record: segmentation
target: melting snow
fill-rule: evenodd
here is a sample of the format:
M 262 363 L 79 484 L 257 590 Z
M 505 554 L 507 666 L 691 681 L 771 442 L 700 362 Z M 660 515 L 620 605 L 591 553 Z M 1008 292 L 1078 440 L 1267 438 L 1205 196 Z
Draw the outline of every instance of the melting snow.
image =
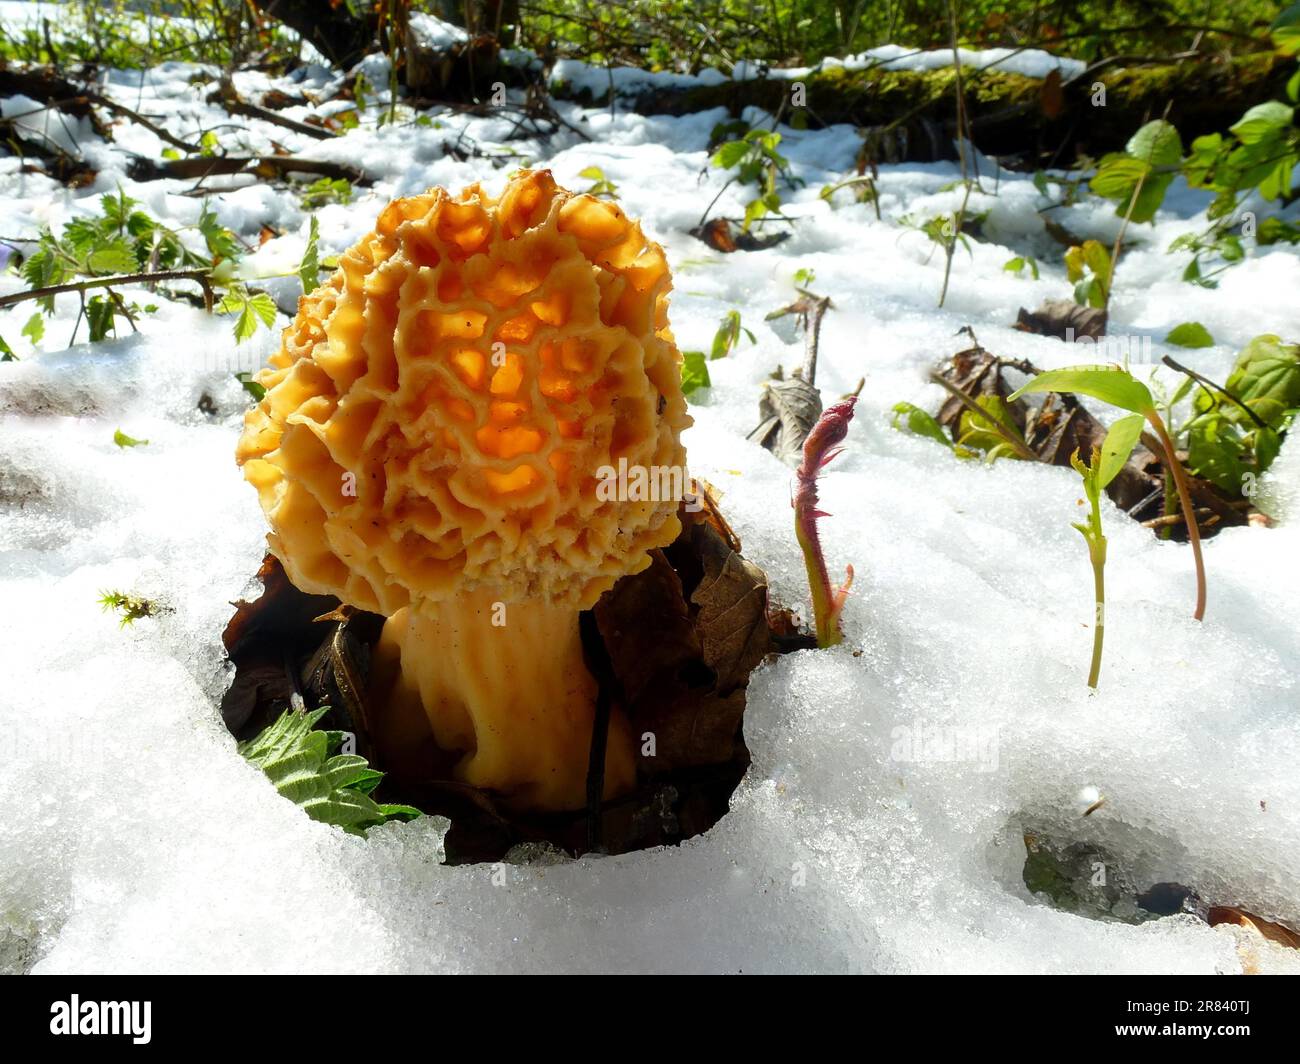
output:
M 599 165 L 675 266 L 672 322 L 682 348 L 707 348 L 721 315 L 737 307 L 758 341 L 713 364 L 687 440 L 693 471 L 713 482 L 749 556 L 768 572 L 775 599 L 808 610 L 788 502 L 791 471 L 743 438 L 756 422 L 760 382 L 801 359 L 801 341 L 764 324 L 763 313 L 790 301 L 795 270 L 815 269 L 815 289 L 835 300 L 823 326 L 818 383 L 828 398 L 866 382 L 845 451 L 823 482 L 827 558 L 858 571 L 842 648 L 784 656 L 754 674 L 744 729 L 755 761 L 723 822 L 683 847 L 610 858 L 444 868 L 439 819 L 383 827 L 361 840 L 308 820 L 238 756 L 216 708 L 228 677 L 219 638 L 233 599 L 251 594 L 266 527 L 232 454 L 247 397 L 232 376 L 267 356 L 273 336 L 235 349 L 227 321 L 141 291 L 129 297 L 161 304 L 133 336 L 63 351 L 78 305 L 63 298 L 38 350 L 19 334 L 32 306 L 0 311 L 0 330 L 23 361 L 0 365 L 0 743 L 0 964 L 39 971 L 633 971 L 1239 971 L 1232 939 L 1185 915 L 1130 927 L 1055 911 L 1024 887 L 1025 831 L 1100 847 L 1138 883 L 1182 882 L 1209 900 L 1300 923 L 1300 728 L 1297 724 L 1300 450 L 1289 442 L 1271 479 L 1282 526 L 1227 530 L 1206 545 L 1210 603 L 1205 623 L 1194 623 L 1191 556 L 1103 506 L 1110 544 L 1108 638 L 1100 692 L 1086 690 L 1092 588 L 1086 552 L 1073 528 L 1079 480 L 1070 469 L 962 463 L 934 443 L 891 430 L 888 410 L 901 399 L 934 408 L 941 395 L 925 371 L 964 343 L 956 330 L 969 323 L 989 350 L 1052 367 L 1080 360 L 1060 343 L 1009 329 L 1017 308 L 1069 293 L 1031 181 L 983 165 L 987 239 L 955 259 L 947 307 L 936 310 L 943 257 L 889 219 L 955 208 L 952 164 L 882 167 L 880 223 L 867 205 L 827 206 L 817 189 L 850 169 L 859 141 L 852 128 L 781 132 L 803 188 L 790 197 L 794 236 L 769 252 L 719 256 L 685 234 L 726 179 L 708 166 L 707 137 L 724 112 L 649 118 L 559 105 L 564 118 L 593 137 L 510 140 L 513 118 L 439 114 L 433 127 L 373 125 L 325 143 L 272 127 L 219 131 L 224 143 L 357 163 L 376 179 L 352 204 L 319 210 L 323 254 L 359 239 L 388 199 L 436 184 L 503 183 L 490 157 L 457 162 L 443 145 L 518 153 L 580 189 L 582 168 Z M 1263 330 L 1300 337 L 1300 261 L 1291 250 L 1260 249 L 1209 292 L 1181 284 L 1169 240 L 1204 220 L 1205 199 L 1182 188 L 1153 227 L 1133 228 L 1112 313 L 1113 332 L 1155 339 L 1189 317 L 1204 323 L 1218 343 L 1178 357 L 1221 380 L 1240 345 Z M 112 147 L 73 127 L 72 136 L 100 170 L 94 186 L 73 192 L 0 158 L 0 235 L 15 238 L 96 210 L 98 195 L 121 187 L 169 225 L 193 225 L 201 208 L 184 181 L 132 183 L 125 150 L 158 157 L 164 144 L 124 123 Z M 249 277 L 294 268 L 308 222 L 295 194 L 222 178 L 238 188 L 212 200 L 222 221 L 255 245 L 263 223 L 287 232 L 244 262 Z M 188 137 L 227 121 L 190 82 L 197 68 L 171 63 L 145 73 L 110 73 L 103 89 Z M 95 601 L 109 587 L 157 598 L 172 611 L 124 630 Z M 1076 233 L 1112 240 L 1118 223 L 1109 205 L 1091 203 L 1052 212 Z M 1029 252 L 1043 263 L 1038 282 L 1004 273 L 1007 258 Z M 284 91 L 325 90 L 330 76 L 308 67 Z M 745 195 L 733 186 L 714 211 L 738 215 Z M 121 450 L 111 440 L 118 427 L 149 445 Z M 1085 820 L 1079 802 L 1094 791 L 1105 803 Z M 0 277 L 0 294 L 23 287 L 12 274 Z M 291 309 L 293 281 L 276 294 Z

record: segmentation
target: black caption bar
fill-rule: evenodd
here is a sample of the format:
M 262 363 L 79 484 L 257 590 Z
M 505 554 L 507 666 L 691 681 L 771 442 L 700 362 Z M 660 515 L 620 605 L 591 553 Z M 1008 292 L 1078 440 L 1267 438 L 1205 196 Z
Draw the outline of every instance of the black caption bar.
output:
M 431 1048 L 449 1036 L 482 1038 L 494 1045 L 506 1016 L 512 1030 L 570 1032 L 574 999 L 583 1001 L 583 1038 L 591 1038 L 588 1020 L 612 1034 L 624 1022 L 640 1028 L 637 1001 L 654 1002 L 662 992 L 620 980 L 498 979 L 488 991 L 480 980 L 418 977 L 382 980 L 356 976 L 54 976 L 10 978 L 3 983 L 0 1005 L 6 1048 L 113 1043 L 127 1053 L 197 1047 L 204 1049 L 376 1050 L 396 1038 L 426 1039 Z M 1080 1050 L 1125 1042 L 1188 1047 L 1198 1042 L 1219 1049 L 1245 1043 L 1256 1049 L 1292 1041 L 1294 982 L 1267 978 L 953 976 L 840 980 L 852 999 L 828 998 L 822 980 L 787 978 L 722 982 L 686 991 L 690 1017 L 651 1014 L 659 1045 L 677 1024 L 683 1050 L 689 1052 L 702 1021 L 725 1018 L 728 1042 L 764 1039 L 772 1018 L 784 1017 L 789 1034 L 820 1037 L 841 1029 L 918 1039 L 928 1050 L 946 1043 L 968 1046 L 973 1032 L 992 1026 L 1019 1029 L 1029 1045 L 1047 1035 L 1051 1042 Z M 846 999 L 859 1002 L 850 1010 L 827 1006 Z

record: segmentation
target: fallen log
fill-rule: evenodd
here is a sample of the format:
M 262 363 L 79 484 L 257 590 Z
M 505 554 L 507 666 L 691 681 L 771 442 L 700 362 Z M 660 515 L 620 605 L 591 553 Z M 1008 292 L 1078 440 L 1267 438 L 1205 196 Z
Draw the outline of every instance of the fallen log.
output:
M 1124 66 L 1105 60 L 1072 80 L 1038 79 L 995 69 L 963 69 L 965 99 L 971 135 L 977 148 L 1016 169 L 1068 164 L 1082 154 L 1094 157 L 1121 148 L 1143 121 L 1166 112 L 1188 143 L 1193 137 L 1227 129 L 1251 106 L 1281 97 L 1294 63 L 1268 51 L 1225 59 L 1216 55 L 1185 56 L 1166 62 L 1129 58 Z M 801 113 L 811 128 L 845 122 L 873 132 L 880 162 L 955 160 L 955 74 L 951 67 L 924 71 L 832 68 L 811 72 L 800 79 L 807 107 Z M 764 77 L 685 87 L 653 87 L 621 98 L 624 106 L 642 114 L 683 115 L 721 106 L 737 117 L 750 105 L 790 120 L 793 79 Z M 594 106 L 608 104 L 608 96 L 559 84 L 551 87 L 554 96 Z

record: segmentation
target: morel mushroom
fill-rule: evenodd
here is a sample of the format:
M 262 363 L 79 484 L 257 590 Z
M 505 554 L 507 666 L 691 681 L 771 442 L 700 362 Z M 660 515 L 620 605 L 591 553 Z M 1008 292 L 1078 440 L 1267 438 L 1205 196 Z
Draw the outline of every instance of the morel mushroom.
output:
M 267 392 L 248 417 L 236 455 L 272 526 L 268 544 L 296 586 L 388 617 L 376 652 L 372 738 L 410 771 L 430 773 L 429 745 L 454 756 L 453 779 L 496 792 L 518 808 L 564 810 L 583 806 L 597 687 L 584 663 L 578 617 L 621 577 L 648 567 L 650 550 L 671 543 L 680 531 L 675 498 L 618 499 L 599 487 L 609 468 L 685 469 L 680 434 L 690 423 L 680 386 L 678 353 L 666 319 L 670 277 L 663 251 L 613 204 L 560 189 L 547 171 L 520 171 L 496 200 L 474 184 L 454 198 L 441 188 L 389 204 L 372 232 L 341 257 L 336 274 L 303 299 L 279 351 L 257 378 Z M 605 797 L 626 792 L 635 781 L 635 749 L 627 722 L 616 709 L 610 722 L 605 771 Z

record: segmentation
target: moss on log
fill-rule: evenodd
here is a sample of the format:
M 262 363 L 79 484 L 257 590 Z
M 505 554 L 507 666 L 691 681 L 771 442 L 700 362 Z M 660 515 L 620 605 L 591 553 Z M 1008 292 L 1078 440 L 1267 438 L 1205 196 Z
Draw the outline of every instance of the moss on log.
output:
M 1168 114 L 1188 142 L 1194 136 L 1227 129 L 1250 106 L 1280 97 L 1294 64 L 1267 52 L 1224 60 L 1214 56 L 1173 63 L 1110 64 L 1063 85 L 1058 79 L 1041 80 L 1003 71 L 963 69 L 963 83 L 973 139 L 982 151 L 1001 158 L 1005 165 L 1030 169 L 1047 164 L 1067 165 L 1081 155 L 1094 156 L 1121 148 L 1142 122 Z M 952 67 L 928 71 L 856 70 L 829 68 L 803 77 L 807 107 L 802 113 L 790 109 L 791 80 L 766 78 L 681 89 L 648 89 L 629 102 L 638 113 L 681 115 L 721 106 L 737 117 L 747 106 L 757 106 L 774 113 L 784 105 L 783 121 L 806 120 L 810 128 L 843 122 L 879 132 L 879 161 L 955 159 L 955 76 Z M 590 94 L 567 93 L 568 98 L 599 104 Z M 552 86 L 556 96 L 566 97 L 565 86 Z M 1094 103 L 1104 85 L 1104 106 Z

